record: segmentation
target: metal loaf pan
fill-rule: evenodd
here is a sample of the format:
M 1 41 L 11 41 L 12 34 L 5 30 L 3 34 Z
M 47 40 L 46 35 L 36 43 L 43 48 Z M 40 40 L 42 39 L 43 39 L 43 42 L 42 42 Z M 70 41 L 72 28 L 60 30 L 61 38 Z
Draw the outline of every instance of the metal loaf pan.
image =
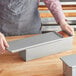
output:
M 59 34 L 55 32 L 51 32 L 43 34 L 42 34 L 27 38 L 16 40 L 9 42 L 8 43 L 10 47 L 9 46 L 8 50 L 13 53 L 18 52 L 19 52 L 20 56 L 26 61 L 27 61 L 38 58 L 46 56 L 53 54 L 54 54 L 65 51 L 70 50 L 72 47 L 72 36 L 70 36 L 66 38 L 64 38 Z
M 60 58 L 62 60 L 63 64 L 63 74 L 66 76 L 76 76 L 76 59 L 75 61 L 76 57 L 76 54 L 74 54 L 70 55 L 64 56 Z

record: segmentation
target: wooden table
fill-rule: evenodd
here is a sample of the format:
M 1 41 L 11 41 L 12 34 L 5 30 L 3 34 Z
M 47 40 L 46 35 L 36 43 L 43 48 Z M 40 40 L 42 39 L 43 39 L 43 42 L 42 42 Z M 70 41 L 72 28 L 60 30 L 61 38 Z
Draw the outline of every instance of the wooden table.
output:
M 63 76 L 62 62 L 59 58 L 63 56 L 71 54 L 75 54 L 76 52 L 76 37 L 74 37 L 73 45 L 74 45 L 72 50 L 70 50 L 66 52 L 56 54 L 52 55 L 37 59 L 26 62 L 17 54 L 19 53 L 15 53 L 13 54 L 8 52 L 4 54 L 0 55 L 0 76 Z M 23 38 L 30 36 L 28 35 L 26 36 L 19 36 L 11 37 L 7 37 L 7 40 L 11 41 L 9 40 L 11 40 Z

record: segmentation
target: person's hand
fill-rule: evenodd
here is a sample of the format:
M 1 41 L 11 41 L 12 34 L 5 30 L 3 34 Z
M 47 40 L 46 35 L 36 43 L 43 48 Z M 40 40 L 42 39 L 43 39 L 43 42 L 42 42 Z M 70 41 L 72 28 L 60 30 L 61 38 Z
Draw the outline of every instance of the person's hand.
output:
M 74 35 L 74 29 L 66 22 L 65 22 L 60 25 L 60 26 L 62 30 L 70 34 L 70 35 Z
M 4 35 L 1 33 L 0 34 L 0 54 L 3 54 L 5 51 L 8 46 L 9 48 L 9 46 L 6 40 Z

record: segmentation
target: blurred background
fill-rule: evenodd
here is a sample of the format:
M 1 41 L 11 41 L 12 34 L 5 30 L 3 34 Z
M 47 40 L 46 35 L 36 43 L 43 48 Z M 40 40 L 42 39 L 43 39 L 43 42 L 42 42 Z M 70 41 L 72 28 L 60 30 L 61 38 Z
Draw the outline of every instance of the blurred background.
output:
M 42 0 L 41 0 L 39 6 L 39 10 L 42 24 L 42 29 L 40 29 L 44 32 L 51 31 L 57 31 L 61 30 L 59 26 L 56 22 L 54 18 L 48 9 L 45 5 L 43 1 L 42 3 Z M 74 29 L 76 32 L 76 0 L 60 0 L 64 14 L 65 14 L 67 21 Z

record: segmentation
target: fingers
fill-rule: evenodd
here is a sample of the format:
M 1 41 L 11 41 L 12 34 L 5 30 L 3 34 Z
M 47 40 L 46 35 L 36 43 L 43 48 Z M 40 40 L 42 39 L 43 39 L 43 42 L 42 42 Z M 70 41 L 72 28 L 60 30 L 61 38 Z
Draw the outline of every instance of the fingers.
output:
M 61 29 L 71 35 L 74 35 L 74 30 L 71 26 L 67 24 L 68 25 L 63 25 L 62 24 Z
M 67 31 L 70 35 L 74 35 L 74 30 L 71 26 L 67 26 Z
M 0 53 L 4 53 L 5 48 L 4 45 L 2 38 L 0 38 Z
M 4 36 L 3 37 L 3 43 L 6 48 L 10 47 L 9 46 Z
M 1 32 L 0 34 L 0 54 L 4 53 L 7 47 L 9 47 L 9 46 L 3 34 Z
M 67 29 L 68 30 L 64 30 L 71 35 L 73 35 L 73 32 L 71 27 L 67 26 L 66 25 Z
M 74 29 L 70 26 L 68 26 L 68 30 L 70 30 L 71 35 L 76 35 L 74 33 Z

